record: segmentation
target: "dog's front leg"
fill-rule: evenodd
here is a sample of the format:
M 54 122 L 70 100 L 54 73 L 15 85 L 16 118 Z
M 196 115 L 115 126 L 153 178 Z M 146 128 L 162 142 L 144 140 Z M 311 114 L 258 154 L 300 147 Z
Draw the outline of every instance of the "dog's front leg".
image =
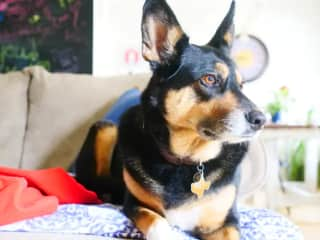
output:
M 211 234 L 202 235 L 201 238 L 201 239 L 206 240 L 240 240 L 240 234 L 238 228 L 235 226 L 229 225 L 231 226 L 225 226 Z
M 161 216 L 157 213 L 147 208 L 143 207 L 135 207 L 133 211 L 130 211 L 129 217 L 130 217 L 135 224 L 138 229 L 144 234 L 147 240 L 164 240 L 162 239 L 171 240 L 177 240 L 182 239 L 177 232 L 173 231 L 166 219 Z

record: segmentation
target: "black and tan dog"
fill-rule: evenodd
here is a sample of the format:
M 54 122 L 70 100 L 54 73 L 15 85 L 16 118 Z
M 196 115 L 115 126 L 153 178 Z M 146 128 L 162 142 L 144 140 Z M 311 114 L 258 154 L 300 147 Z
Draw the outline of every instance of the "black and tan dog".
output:
M 124 114 L 119 127 L 106 123 L 98 123 L 91 129 L 77 160 L 77 176 L 78 180 L 101 196 L 105 193 L 112 195 L 112 202 L 124 204 L 124 210 L 127 215 L 145 235 L 147 240 L 170 239 L 179 239 L 169 226 L 177 226 L 201 239 L 220 240 L 235 240 L 240 238 L 236 208 L 237 188 L 239 180 L 238 167 L 248 148 L 248 142 L 265 123 L 265 117 L 241 91 L 241 78 L 229 56 L 234 34 L 233 20 L 235 4 L 233 1 L 229 11 L 213 38 L 204 46 L 191 45 L 171 9 L 164 0 L 147 0 L 143 8 L 142 31 L 142 49 L 144 58 L 150 63 L 153 75 L 142 96 L 140 105 L 132 108 Z

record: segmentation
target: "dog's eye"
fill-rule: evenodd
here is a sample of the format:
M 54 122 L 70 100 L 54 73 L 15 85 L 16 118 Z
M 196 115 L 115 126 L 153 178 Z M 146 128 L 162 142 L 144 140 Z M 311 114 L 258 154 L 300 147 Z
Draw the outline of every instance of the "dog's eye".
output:
M 219 80 L 215 75 L 209 74 L 207 75 L 205 75 L 200 78 L 200 83 L 205 86 L 208 87 L 212 87 L 218 84 L 219 84 Z

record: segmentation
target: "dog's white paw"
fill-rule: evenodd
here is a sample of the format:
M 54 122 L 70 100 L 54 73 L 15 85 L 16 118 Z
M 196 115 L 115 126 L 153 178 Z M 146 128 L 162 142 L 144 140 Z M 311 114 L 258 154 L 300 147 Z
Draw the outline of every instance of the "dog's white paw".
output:
M 182 240 L 182 239 L 181 235 L 173 230 L 169 225 L 167 221 L 163 220 L 158 220 L 150 227 L 146 235 L 146 239 L 149 240 Z

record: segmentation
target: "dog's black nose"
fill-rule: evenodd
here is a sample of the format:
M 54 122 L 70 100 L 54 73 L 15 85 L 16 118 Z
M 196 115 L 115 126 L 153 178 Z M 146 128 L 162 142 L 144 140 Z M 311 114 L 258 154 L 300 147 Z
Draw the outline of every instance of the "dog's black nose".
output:
M 257 130 L 261 129 L 263 125 L 264 125 L 266 121 L 266 117 L 265 116 L 262 112 L 255 110 L 252 111 L 246 114 L 246 118 L 249 123 L 250 123 L 251 127 L 253 130 Z

